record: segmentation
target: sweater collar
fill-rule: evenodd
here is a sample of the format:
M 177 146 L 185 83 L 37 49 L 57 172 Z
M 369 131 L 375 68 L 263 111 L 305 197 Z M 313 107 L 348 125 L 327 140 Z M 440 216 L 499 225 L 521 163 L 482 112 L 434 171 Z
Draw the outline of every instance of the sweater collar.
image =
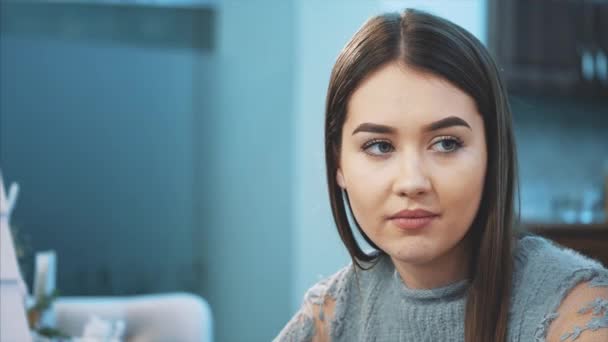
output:
M 395 285 L 398 292 L 406 299 L 414 301 L 419 301 L 448 300 L 459 299 L 465 297 L 468 289 L 470 286 L 470 280 L 468 279 L 460 280 L 440 287 L 428 289 L 415 289 L 407 287 L 401 278 L 397 270 L 392 266 L 392 280 Z

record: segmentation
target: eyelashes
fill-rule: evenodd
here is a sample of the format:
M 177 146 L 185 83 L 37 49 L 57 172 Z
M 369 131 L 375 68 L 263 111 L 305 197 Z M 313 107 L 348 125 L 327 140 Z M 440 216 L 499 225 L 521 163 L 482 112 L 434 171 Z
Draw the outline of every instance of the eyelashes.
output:
M 372 139 L 363 144 L 361 148 L 363 152 L 373 156 L 384 156 L 395 150 L 394 146 L 392 144 L 389 140 L 379 139 Z M 431 146 L 440 146 L 440 150 L 435 150 L 439 153 L 446 154 L 454 153 L 463 147 L 463 141 L 457 137 L 451 136 L 441 136 L 436 139 L 432 142 Z
M 463 141 L 455 137 L 445 136 L 443 137 L 439 137 L 438 141 L 434 142 L 432 146 L 444 144 L 446 142 L 450 142 L 448 143 L 452 144 L 453 148 L 449 148 L 445 151 L 440 153 L 451 153 L 455 152 L 461 148 L 463 147 Z
M 394 148 L 390 142 L 386 140 L 376 139 L 372 139 L 364 144 L 362 147 L 362 150 L 367 153 L 376 156 L 382 155 L 388 153 L 390 152 L 385 150 L 389 148 L 391 153 L 394 149 Z M 372 153 L 371 150 L 375 147 L 380 148 L 380 153 Z M 385 152 L 383 152 L 381 147 L 384 147 Z

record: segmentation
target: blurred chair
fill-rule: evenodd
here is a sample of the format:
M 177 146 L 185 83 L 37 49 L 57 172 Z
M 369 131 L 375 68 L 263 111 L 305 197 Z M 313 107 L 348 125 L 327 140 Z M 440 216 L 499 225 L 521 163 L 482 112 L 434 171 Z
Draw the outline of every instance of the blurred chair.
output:
M 213 341 L 212 320 L 212 314 L 209 306 L 205 300 L 196 295 L 184 293 L 145 295 L 126 297 L 59 297 L 54 302 L 53 308 L 56 328 L 65 333 L 72 336 L 81 336 L 85 326 L 92 316 L 96 316 L 104 320 L 123 320 L 126 325 L 124 335 L 124 341 L 133 342 L 159 342 L 163 341 L 186 342 L 209 342 Z
M 40 318 L 44 325 L 51 326 L 70 336 L 80 337 L 84 334 L 85 328 L 92 318 L 96 317 L 104 321 L 123 321 L 125 325 L 123 340 L 127 342 L 213 342 L 212 319 L 212 312 L 207 302 L 199 296 L 186 293 L 168 293 L 162 294 L 141 295 L 121 297 L 117 296 L 79 297 L 57 297 L 52 304 L 52 309 L 47 312 Z M 39 298 L 50 295 L 55 289 L 56 257 L 54 251 L 36 252 L 36 265 L 34 287 L 34 298 Z

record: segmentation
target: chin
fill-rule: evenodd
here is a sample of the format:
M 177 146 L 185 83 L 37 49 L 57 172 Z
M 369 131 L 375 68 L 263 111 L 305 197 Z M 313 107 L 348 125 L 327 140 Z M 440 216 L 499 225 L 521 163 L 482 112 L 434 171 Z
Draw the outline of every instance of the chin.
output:
M 439 256 L 435 252 L 435 248 L 421 241 L 408 241 L 408 243 L 401 243 L 396 246 L 390 246 L 385 251 L 393 258 L 401 262 L 413 264 L 424 264 L 430 262 Z

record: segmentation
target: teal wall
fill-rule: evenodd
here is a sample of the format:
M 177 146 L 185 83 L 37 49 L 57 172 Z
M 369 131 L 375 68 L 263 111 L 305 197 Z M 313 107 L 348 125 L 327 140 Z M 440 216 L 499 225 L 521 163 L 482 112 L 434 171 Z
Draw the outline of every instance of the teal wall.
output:
M 288 320 L 289 308 L 290 271 L 293 266 L 293 253 L 289 242 L 293 233 L 291 217 L 293 158 L 293 30 L 293 1 L 277 0 L 251 1 L 222 1 L 218 19 L 218 44 L 213 63 L 216 82 L 212 92 L 210 114 L 196 118 L 198 130 L 205 133 L 197 135 L 196 152 L 197 198 L 199 207 L 195 210 L 198 237 L 202 247 L 195 252 L 205 261 L 206 289 L 211 305 L 219 317 L 217 324 L 218 341 L 270 341 Z
M 196 286 L 195 279 L 189 278 L 193 267 L 193 243 L 189 237 L 194 229 L 192 206 L 193 190 L 193 141 L 192 120 L 196 116 L 193 65 L 198 58 L 207 59 L 205 51 L 174 46 L 161 40 L 146 44 L 99 33 L 98 23 L 114 18 L 132 35 L 146 36 L 143 26 L 146 19 L 161 19 L 160 12 L 146 10 L 125 14 L 122 8 L 63 5 L 2 5 L 2 36 L 0 53 L 1 164 L 8 178 L 19 182 L 23 188 L 13 221 L 31 238 L 32 250 L 57 249 L 59 264 L 59 289 L 66 294 L 123 294 L 170 290 L 177 287 L 191 289 Z M 156 23 L 170 27 L 168 20 Z

